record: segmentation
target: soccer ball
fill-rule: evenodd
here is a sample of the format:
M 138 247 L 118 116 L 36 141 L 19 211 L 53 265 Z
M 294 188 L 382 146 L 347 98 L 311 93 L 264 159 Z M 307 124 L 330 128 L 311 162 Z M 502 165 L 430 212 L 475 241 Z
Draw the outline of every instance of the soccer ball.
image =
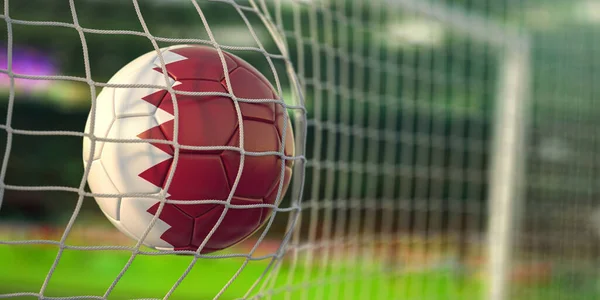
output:
M 238 102 L 243 120 L 239 120 L 234 101 L 226 95 L 191 96 L 177 93 L 175 102 L 167 89 L 152 88 L 147 86 L 172 86 L 175 91 L 229 93 L 244 99 L 276 99 L 276 93 L 267 79 L 249 63 L 230 53 L 223 52 L 232 90 L 228 91 L 223 64 L 217 50 L 207 46 L 182 45 L 160 49 L 168 75 L 167 83 L 156 51 L 149 52 L 126 65 L 109 80 L 108 84 L 125 84 L 129 87 L 106 87 L 99 93 L 95 107 L 88 116 L 83 143 L 83 164 L 92 159 L 87 182 L 93 194 L 101 194 L 94 198 L 105 216 L 123 233 L 137 240 L 141 238 L 157 212 L 161 201 L 159 193 L 166 189 L 166 199 L 179 201 L 172 203 L 167 202 L 143 242 L 146 246 L 160 250 L 187 250 L 196 251 L 216 225 L 216 229 L 200 252 L 207 253 L 227 248 L 240 242 L 258 230 L 266 221 L 272 212 L 272 208 L 256 204 L 275 204 L 281 186 L 280 198 L 285 194 L 292 174 L 293 161 L 282 157 L 294 155 L 294 139 L 287 112 L 281 104 L 272 102 Z M 240 178 L 236 189 L 232 189 L 240 167 L 241 151 L 217 149 L 200 150 L 180 148 L 176 163 L 174 161 L 176 149 L 169 144 L 143 141 L 150 140 L 172 141 L 177 128 L 177 144 L 185 146 L 229 146 L 240 147 L 240 125 L 243 125 L 244 150 L 250 152 L 278 152 L 279 155 L 245 155 Z M 233 197 L 222 221 L 218 222 L 227 205 L 226 199 L 233 190 Z M 213 200 L 213 203 L 185 204 L 186 200 Z M 167 189 L 167 178 L 173 168 L 174 174 Z M 177 103 L 178 125 L 175 129 L 175 103 Z M 113 198 L 102 195 L 124 195 Z M 102 141 L 94 138 L 112 139 Z

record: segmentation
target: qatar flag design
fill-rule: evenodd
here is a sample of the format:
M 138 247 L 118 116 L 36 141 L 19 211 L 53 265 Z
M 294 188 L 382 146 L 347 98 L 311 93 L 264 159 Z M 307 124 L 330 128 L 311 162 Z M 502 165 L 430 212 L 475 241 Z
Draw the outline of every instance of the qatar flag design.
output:
M 98 96 L 94 113 L 90 112 L 84 132 L 96 138 L 118 139 L 119 142 L 101 141 L 85 136 L 83 143 L 83 164 L 92 159 L 87 183 L 94 194 L 139 194 L 141 197 L 95 197 L 102 212 L 120 231 L 136 240 L 141 237 L 159 208 L 159 199 L 150 197 L 165 189 L 168 174 L 174 170 L 173 176 L 167 191 L 167 199 L 185 201 L 181 203 L 166 203 L 156 222 L 144 240 L 145 246 L 165 250 L 197 250 L 220 218 L 240 167 L 240 152 L 233 150 L 205 150 L 179 149 L 178 160 L 174 163 L 175 147 L 165 143 L 150 143 L 145 140 L 174 141 L 176 107 L 178 112 L 177 143 L 186 146 L 240 146 L 240 125 L 243 125 L 245 152 L 278 152 L 278 155 L 246 155 L 237 188 L 233 192 L 232 204 L 201 252 L 207 253 L 227 248 L 238 243 L 254 233 L 265 223 L 273 210 L 268 207 L 244 207 L 257 204 L 276 204 L 278 190 L 281 186 L 281 198 L 286 193 L 292 173 L 293 160 L 283 158 L 294 156 L 294 138 L 287 111 L 281 104 L 272 102 L 238 102 L 242 117 L 238 119 L 234 102 L 226 93 L 244 99 L 277 99 L 276 94 L 271 84 L 257 69 L 233 54 L 223 51 L 232 91 L 228 90 L 222 61 L 216 49 L 206 46 L 182 45 L 160 49 L 169 78 L 167 83 L 156 51 L 145 54 L 123 67 L 108 82 L 112 84 L 140 85 L 136 87 L 118 88 L 105 87 Z M 167 89 L 147 88 L 142 85 L 168 86 L 177 91 L 223 93 L 219 95 L 192 96 L 177 93 L 175 102 Z M 193 200 L 218 200 L 223 203 L 184 204 Z M 93 133 L 90 125 L 94 119 Z M 122 142 L 129 139 L 136 142 Z

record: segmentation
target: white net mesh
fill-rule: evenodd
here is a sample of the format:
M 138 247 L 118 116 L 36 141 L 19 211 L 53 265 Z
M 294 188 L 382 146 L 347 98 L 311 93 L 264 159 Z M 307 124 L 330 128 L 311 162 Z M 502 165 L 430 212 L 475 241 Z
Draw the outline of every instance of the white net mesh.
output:
M 8 111 L 6 123 L 3 127 L 7 133 L 5 158 L 7 163 L 3 165 L 2 178 L 5 176 L 15 135 L 50 136 L 57 138 L 61 136 L 87 137 L 91 139 L 91 156 L 98 142 L 111 143 L 131 143 L 166 142 L 152 139 L 112 139 L 93 135 L 96 117 L 90 118 L 90 132 L 69 131 L 27 130 L 13 128 L 12 120 L 17 86 L 15 82 L 23 79 L 51 81 L 68 80 L 77 81 L 87 84 L 91 93 L 91 116 L 96 116 L 97 88 L 129 89 L 140 88 L 155 88 L 168 90 L 172 95 L 179 94 L 170 86 L 150 86 L 146 84 L 126 84 L 98 82 L 92 75 L 94 62 L 85 34 L 139 36 L 149 40 L 149 49 L 159 50 L 159 43 L 173 44 L 192 43 L 211 45 L 230 52 L 236 51 L 254 53 L 264 58 L 278 95 L 283 95 L 281 81 L 286 79 L 285 73 L 289 71 L 286 99 L 290 105 L 276 99 L 241 99 L 230 93 L 226 95 L 232 98 L 237 108 L 238 120 L 241 120 L 239 101 L 259 103 L 275 102 L 289 110 L 298 110 L 296 135 L 303 138 L 304 111 L 295 75 L 285 52 L 285 44 L 277 35 L 273 35 L 272 53 L 267 52 L 246 15 L 252 14 L 261 29 L 276 30 L 255 3 L 243 5 L 228 0 L 221 4 L 218 9 L 226 8 L 236 13 L 240 22 L 246 28 L 246 32 L 237 34 L 250 36 L 252 40 L 246 39 L 244 46 L 229 46 L 218 43 L 203 10 L 197 2 L 188 2 L 189 8 L 194 8 L 200 21 L 199 28 L 204 28 L 203 38 L 188 39 L 156 36 L 152 34 L 138 2 L 134 1 L 131 7 L 137 18 L 142 31 L 87 28 L 80 21 L 80 11 L 75 1 L 67 2 L 72 18 L 69 22 L 39 21 L 11 18 L 11 4 L 7 1 L 4 8 L 8 35 L 6 57 L 8 63 L 4 71 L 9 79 Z M 219 297 L 250 261 L 255 260 L 276 261 L 283 253 L 283 247 L 268 254 L 256 257 L 255 252 L 269 229 L 277 213 L 293 213 L 299 210 L 297 196 L 285 206 L 279 205 L 283 197 L 278 196 L 275 205 L 245 205 L 239 208 L 229 204 L 240 176 L 238 173 L 232 187 L 232 192 L 221 216 L 194 256 L 169 289 L 162 293 L 169 298 L 201 257 L 214 259 L 243 258 L 243 262 L 229 275 L 230 279 L 215 290 L 214 297 Z M 103 293 L 93 296 L 71 295 L 78 288 L 74 285 L 64 286 L 57 293 L 74 299 L 87 298 L 104 298 L 112 296 L 113 290 L 139 255 L 162 255 L 178 253 L 194 254 L 194 251 L 178 252 L 165 250 L 158 252 L 139 249 L 160 215 L 165 203 L 223 203 L 224 199 L 216 200 L 201 199 L 197 201 L 165 200 L 165 193 L 173 179 L 175 168 L 170 169 L 163 192 L 153 196 L 161 202 L 155 216 L 139 239 L 133 246 L 100 245 L 96 243 L 84 245 L 69 245 L 68 241 L 74 230 L 75 223 L 82 218 L 80 213 L 86 197 L 143 197 L 148 198 L 152 196 L 144 193 L 98 194 L 93 194 L 85 188 L 92 160 L 87 161 L 79 187 L 18 185 L 6 184 L 2 187 L 6 190 L 55 192 L 60 191 L 78 195 L 76 205 L 58 240 L 2 240 L 3 245 L 21 245 L 28 244 L 57 246 L 58 252 L 41 284 L 39 292 L 16 292 L 2 295 L 9 297 L 31 296 L 43 298 L 49 295 L 48 287 L 67 251 L 109 251 L 124 250 L 132 253 Z M 78 35 L 83 52 L 84 77 L 52 75 L 21 74 L 13 69 L 14 41 L 15 32 L 12 27 L 21 25 L 48 28 L 67 28 Z M 245 253 L 228 253 L 209 256 L 199 254 L 206 242 L 218 227 L 229 209 L 248 209 L 272 206 L 274 212 L 264 228 L 255 239 L 255 245 Z M 229 147 L 242 153 L 240 163 L 240 174 L 244 165 L 244 156 L 276 155 L 284 157 L 282 164 L 287 160 L 297 160 L 295 177 L 302 178 L 303 156 L 285 157 L 284 152 L 252 152 L 244 150 L 244 125 L 239 125 L 240 147 Z M 176 166 L 180 148 L 215 151 L 214 147 L 192 147 L 178 143 L 178 113 L 175 105 L 175 122 L 172 145 L 176 149 L 173 161 Z M 289 237 L 289 231 L 278 241 L 284 246 Z M 166 77 L 165 62 L 159 51 L 160 64 Z M 225 80 L 228 90 L 232 90 L 229 76 L 226 71 Z M 200 92 L 189 95 L 213 95 L 214 93 Z M 299 194 L 300 187 L 293 187 L 291 193 Z M 285 125 L 281 143 L 285 145 Z M 253 281 L 260 281 L 263 277 L 257 276 Z M 248 286 L 248 292 L 252 292 L 253 286 Z M 294 218 L 290 218 L 290 224 L 294 224 Z M 223 62 L 224 57 L 221 51 L 220 57 Z M 269 270 L 270 265 L 266 265 L 264 269 Z M 116 9 L 119 4 L 112 3 Z M 302 141 L 298 145 L 302 150 Z M 282 193 L 280 186 L 278 194 Z
M 600 297 L 598 258 L 598 212 L 595 143 L 597 62 L 594 58 L 598 45 L 597 2 L 456 0 L 424 1 L 315 0 L 121 1 L 4 1 L 6 51 L 0 78 L 6 93 L 2 106 L 5 154 L 0 172 L 0 298 L 25 297 L 52 299 L 128 299 L 136 298 L 215 299 L 593 299 Z M 272 102 L 286 108 L 293 123 L 296 153 L 289 158 L 282 152 L 244 151 L 244 129 L 240 129 L 240 147 L 218 148 L 241 152 L 243 157 L 276 155 L 295 162 L 291 186 L 286 194 L 277 197 L 274 213 L 261 230 L 239 245 L 212 254 L 150 250 L 113 228 L 99 210 L 92 197 L 150 197 L 146 194 L 92 194 L 86 185 L 89 169 L 81 166 L 81 145 L 87 113 L 93 110 L 100 89 L 160 88 L 179 95 L 170 85 L 113 85 L 106 82 L 118 69 L 143 53 L 178 44 L 208 45 L 244 58 L 267 77 L 281 99 L 244 99 L 231 94 L 238 116 L 242 102 Z M 228 199 L 197 200 L 185 203 L 227 202 L 225 211 L 270 206 L 264 205 L 231 206 Z M 114 140 L 87 135 L 98 143 L 165 142 L 154 140 Z M 164 203 L 179 203 L 160 194 L 155 197 L 162 203 L 146 234 L 156 220 Z M 174 139 L 174 148 L 216 150 L 182 145 Z M 165 60 L 159 60 L 166 77 Z

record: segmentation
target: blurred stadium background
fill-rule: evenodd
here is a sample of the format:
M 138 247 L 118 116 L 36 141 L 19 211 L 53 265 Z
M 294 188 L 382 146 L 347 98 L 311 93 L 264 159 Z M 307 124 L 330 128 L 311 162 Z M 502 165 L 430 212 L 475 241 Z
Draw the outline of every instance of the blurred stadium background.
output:
M 222 0 L 218 1 L 156 0 L 137 3 L 152 36 L 182 40 L 158 40 L 160 47 L 191 39 L 209 38 L 193 2 L 199 5 L 217 41 L 223 46 L 258 47 L 245 22 L 248 22 L 268 53 L 280 52 L 264 21 L 271 22 L 287 44 L 287 51 L 301 84 L 306 110 L 305 180 L 301 199 L 293 199 L 299 190 L 287 194 L 283 206 L 301 205 L 303 211 L 289 243 L 281 243 L 290 221 L 289 213 L 280 214 L 250 260 L 243 255 L 225 258 L 218 256 L 202 257 L 172 295 L 173 299 L 251 298 L 310 299 L 600 299 L 600 130 L 600 0 Z M 131 34 L 111 34 L 110 30 L 144 32 L 132 1 L 104 0 L 5 0 L 0 27 L 0 100 L 0 154 L 11 144 L 0 174 L 3 195 L 0 212 L 0 296 L 38 298 L 41 290 L 46 297 L 106 296 L 110 299 L 163 298 L 184 272 L 193 257 L 165 255 L 139 255 L 113 289 L 108 290 L 131 255 L 130 249 L 85 251 L 86 246 L 135 246 L 106 220 L 91 197 L 87 197 L 65 244 L 84 248 L 66 249 L 50 279 L 45 283 L 59 246 L 39 241 L 59 241 L 76 206 L 78 194 L 51 187 L 79 187 L 82 177 L 81 136 L 37 135 L 37 131 L 82 131 L 91 103 L 90 88 L 85 79 L 84 59 L 88 59 L 93 81 L 105 82 L 127 62 L 153 49 L 148 37 Z M 274 79 L 262 53 L 241 49 L 234 52 Z M 8 44 L 12 50 L 12 73 L 23 75 L 71 76 L 56 80 L 15 79 L 12 86 L 8 71 Z M 257 239 L 251 239 L 225 253 L 249 254 Z M 88 52 L 85 57 L 77 27 L 82 27 Z M 284 81 L 284 99 L 292 98 L 293 88 Z M 273 265 L 269 264 L 275 253 L 285 254 Z M 78 25 L 74 26 L 71 3 L 75 8 Z M 284 63 L 276 66 L 279 74 L 285 74 Z

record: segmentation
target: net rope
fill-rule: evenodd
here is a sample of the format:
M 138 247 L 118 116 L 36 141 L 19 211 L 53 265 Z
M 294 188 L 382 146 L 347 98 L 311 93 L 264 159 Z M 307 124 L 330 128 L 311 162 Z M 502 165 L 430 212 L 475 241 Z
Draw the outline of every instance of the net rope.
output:
M 510 179 L 490 180 L 492 154 L 507 147 L 491 144 L 493 132 L 504 125 L 494 117 L 496 107 L 513 87 L 503 85 L 501 76 L 506 60 L 529 36 L 521 19 L 544 1 L 352 0 L 194 0 L 180 1 L 197 14 L 195 24 L 208 37 L 194 38 L 158 34 L 144 12 L 144 1 L 130 1 L 142 30 L 99 29 L 83 26 L 78 1 L 68 0 L 72 20 L 59 22 L 10 17 L 14 1 L 5 0 L 1 16 L 7 27 L 7 68 L 0 70 L 10 81 L 6 120 L 0 127 L 7 135 L 0 177 L 0 209 L 6 204 L 5 191 L 63 192 L 78 196 L 76 204 L 59 240 L 33 239 L 0 239 L 0 247 L 19 247 L 25 245 L 51 246 L 59 250 L 38 291 L 0 293 L 0 299 L 27 296 L 43 299 L 110 299 L 135 260 L 143 256 L 166 256 L 183 253 L 189 255 L 190 262 L 166 292 L 155 299 L 177 298 L 177 291 L 195 267 L 208 260 L 242 259 L 240 266 L 227 271 L 231 276 L 211 298 L 228 297 L 232 286 L 253 261 L 267 262 L 247 290 L 235 297 L 245 299 L 437 299 L 442 295 L 452 299 L 469 299 L 481 292 L 481 280 L 495 277 L 487 273 L 490 238 L 489 219 L 492 214 L 507 215 L 502 211 L 490 211 L 491 188 L 502 188 Z M 587 45 L 580 41 L 564 47 L 588 51 L 570 55 L 553 51 L 563 47 L 552 44 L 538 51 L 534 78 L 548 77 L 535 82 L 532 98 L 537 111 L 522 118 L 533 118 L 533 139 L 551 136 L 573 141 L 571 146 L 580 157 L 560 162 L 543 161 L 533 154 L 538 141 L 528 140 L 522 154 L 526 158 L 527 196 L 521 218 L 528 219 L 528 232 L 515 225 L 505 238 L 522 241 L 504 249 L 516 253 L 502 275 L 521 274 L 516 261 L 525 262 L 524 273 L 535 272 L 537 264 L 555 263 L 575 270 L 564 277 L 597 278 L 599 268 L 581 275 L 575 264 L 597 265 L 597 260 L 578 261 L 578 256 L 592 257 L 598 253 L 597 238 L 572 224 L 597 205 L 595 187 L 596 157 L 587 159 L 597 150 L 589 118 L 595 106 L 585 106 L 586 98 L 593 99 L 595 89 L 578 82 L 577 88 L 567 89 L 566 78 L 593 77 L 599 72 L 592 57 L 597 43 L 590 37 Z M 178 95 L 231 97 L 239 121 L 241 117 L 240 103 L 273 103 L 287 109 L 294 128 L 296 154 L 290 158 L 280 151 L 256 152 L 244 150 L 244 126 L 239 129 L 240 147 L 195 147 L 178 143 L 178 108 L 175 104 L 174 141 L 147 139 L 111 139 L 77 131 L 23 129 L 14 127 L 15 81 L 19 79 L 78 82 L 89 86 L 90 111 L 94 117 L 96 94 L 103 88 L 154 88 L 167 90 L 176 103 Z M 140 193 L 94 194 L 85 189 L 91 159 L 78 186 L 32 186 L 7 183 L 7 166 L 15 155 L 11 149 L 17 136 L 89 138 L 92 142 L 92 156 L 97 142 L 169 144 L 176 149 L 173 163 L 176 167 L 180 150 L 226 150 L 240 152 L 240 167 L 228 199 L 184 200 L 166 199 L 165 193 L 173 179 L 175 168 L 169 170 L 165 188 L 155 195 Z M 229 93 L 175 91 L 171 85 L 110 84 L 94 78 L 87 40 L 92 34 L 114 38 L 122 36 L 148 41 L 159 58 L 162 74 L 169 79 L 160 49 L 162 45 L 195 44 L 217 48 L 223 69 L 228 70 L 222 51 L 261 55 L 279 99 L 245 99 Z M 84 202 L 94 197 L 141 197 L 160 201 L 159 209 L 140 240 L 133 241 L 133 246 L 68 244 Z M 60 28 L 77 33 L 83 51 L 84 76 L 19 74 L 13 71 L 15 26 L 46 28 Z M 217 223 L 197 251 L 146 251 L 141 245 L 166 204 L 218 204 L 226 206 Z M 49 288 L 66 250 L 85 251 L 129 251 L 130 255 L 103 295 L 49 296 Z M 286 160 L 294 160 L 292 181 L 284 202 L 280 186 L 275 204 L 235 205 L 230 203 L 241 176 L 246 156 L 280 156 L 282 171 Z M 241 253 L 199 254 L 230 209 L 272 208 L 273 213 L 262 229 L 253 235 L 255 241 L 250 249 Z M 205 7 L 216 3 L 233 11 L 232 17 L 247 30 L 248 41 L 241 45 L 224 44 Z M 277 238 L 277 247 L 265 254 L 258 251 L 271 231 L 282 230 L 275 219 L 286 217 L 284 232 Z M 523 285 L 509 290 L 545 298 L 546 294 Z M 565 97 L 579 101 L 567 108 L 549 102 Z M 581 132 L 563 133 L 562 128 L 574 123 Z M 505 293 L 514 281 L 501 282 L 496 288 Z M 556 41 L 580 35 L 570 32 L 552 37 Z M 584 199 L 573 206 L 565 205 L 565 199 Z M 472 277 L 477 278 L 475 288 L 456 284 L 469 284 Z M 227 90 L 232 91 L 229 74 L 225 71 Z M 588 59 L 570 64 L 577 57 Z M 562 249 L 549 255 L 550 248 Z M 519 17 L 507 17 L 516 11 Z
M 59 241 L 39 240 L 6 241 L 2 240 L 0 244 L 15 245 L 23 244 L 56 245 L 59 250 L 38 293 L 25 292 L 0 295 L 3 298 L 31 296 L 47 299 L 103 299 L 107 298 L 138 255 L 153 255 L 190 254 L 194 256 L 188 267 L 163 298 L 169 298 L 200 258 L 210 259 L 238 257 L 244 257 L 245 261 L 214 298 L 218 298 L 241 272 L 250 260 L 267 260 L 276 261 L 283 256 L 289 233 L 282 238 L 281 247 L 276 253 L 256 257 L 254 253 L 271 226 L 274 218 L 279 212 L 298 212 L 300 208 L 296 199 L 289 207 L 280 207 L 282 184 L 278 187 L 276 204 L 230 205 L 243 169 L 245 156 L 255 156 L 276 155 L 282 158 L 282 172 L 287 160 L 294 160 L 300 167 L 305 159 L 301 152 L 301 142 L 296 156 L 286 157 L 282 150 L 266 152 L 253 152 L 244 150 L 244 137 L 243 122 L 239 122 L 240 147 L 222 146 L 186 146 L 178 143 L 178 107 L 174 104 L 174 136 L 173 141 L 149 139 L 114 139 L 99 137 L 81 132 L 23 130 L 11 127 L 12 112 L 15 98 L 14 83 L 15 78 L 39 80 L 67 80 L 85 82 L 90 87 L 92 103 L 91 108 L 91 133 L 94 129 L 96 92 L 96 87 L 131 88 L 147 87 L 165 89 L 170 93 L 175 104 L 177 95 L 187 95 L 196 96 L 217 95 L 230 97 L 234 102 L 238 120 L 242 120 L 238 102 L 261 103 L 274 103 L 302 116 L 305 112 L 298 90 L 294 92 L 296 105 L 291 105 L 277 99 L 243 99 L 229 93 L 175 91 L 171 86 L 136 84 L 110 84 L 93 81 L 91 72 L 85 33 L 108 35 L 135 35 L 147 38 L 157 53 L 166 82 L 168 82 L 168 74 L 157 41 L 176 44 L 201 44 L 213 46 L 218 50 L 222 65 L 227 70 L 222 50 L 253 51 L 262 53 L 267 60 L 275 79 L 275 85 L 278 95 L 282 94 L 281 84 L 273 63 L 273 59 L 282 60 L 292 70 L 289 59 L 282 53 L 273 54 L 266 51 L 245 15 L 249 13 L 263 16 L 257 3 L 251 0 L 248 6 L 241 5 L 232 0 L 219 0 L 234 7 L 244 21 L 258 47 L 241 47 L 221 45 L 217 42 L 198 2 L 191 1 L 209 36 L 209 40 L 197 39 L 177 39 L 153 36 L 147 26 L 137 0 L 132 2 L 144 32 L 116 30 L 100 30 L 82 27 L 79 23 L 75 2 L 71 0 L 69 4 L 74 23 L 34 21 L 12 19 L 9 14 L 10 1 L 4 1 L 4 13 L 0 17 L 6 21 L 8 32 L 7 69 L 0 72 L 8 75 L 11 83 L 6 124 L 0 126 L 8 133 L 4 162 L 0 175 L 3 190 L 42 191 L 61 191 L 77 193 L 78 198 L 76 207 Z M 5 184 L 4 180 L 11 149 L 12 139 L 14 134 L 49 136 L 69 136 L 86 137 L 92 140 L 91 154 L 93 155 L 96 141 L 120 143 L 146 143 L 171 144 L 175 150 L 172 165 L 176 166 L 180 149 L 197 150 L 232 150 L 241 153 L 239 170 L 226 203 L 219 199 L 209 200 L 167 200 L 165 194 L 172 181 L 176 167 L 172 167 L 167 177 L 164 189 L 157 195 L 149 195 L 145 193 L 96 194 L 88 192 L 85 189 L 92 159 L 88 160 L 83 178 L 79 187 L 50 186 L 20 186 Z M 81 246 L 67 245 L 66 240 L 73 227 L 86 196 L 91 197 L 134 197 L 155 198 L 161 202 L 158 210 L 143 234 L 134 247 L 118 246 Z M 85 78 L 66 76 L 37 76 L 25 74 L 17 74 L 12 71 L 13 37 L 12 24 L 46 27 L 50 26 L 71 28 L 77 31 L 83 47 L 85 72 Z M 99 250 L 130 250 L 132 255 L 103 296 L 46 297 L 44 294 L 65 249 L 88 251 Z M 162 250 L 158 252 L 141 250 L 142 243 L 160 215 L 165 203 L 180 204 L 220 204 L 226 206 L 222 214 L 197 251 L 176 251 Z M 203 255 L 199 253 L 221 223 L 228 209 L 248 209 L 268 206 L 274 211 L 253 248 L 246 254 L 229 254 Z M 284 114 L 284 124 L 281 147 L 285 146 L 286 130 L 288 115 Z M 228 90 L 232 90 L 228 72 L 224 72 Z M 295 177 L 302 177 L 302 166 L 297 173 Z M 302 136 L 301 126 L 296 133 Z M 296 79 L 291 75 L 292 84 Z M 283 181 L 283 171 L 279 179 Z M 295 220 L 291 219 L 292 228 Z M 256 278 L 258 282 L 263 278 Z
M 288 70 L 297 73 L 298 82 L 292 82 L 292 87 L 297 86 L 294 106 L 278 100 L 276 104 L 305 113 L 302 92 L 310 93 L 313 107 L 311 116 L 305 124 L 317 132 L 314 136 L 313 155 L 306 162 L 306 168 L 312 173 L 311 186 L 307 198 L 300 203 L 303 180 L 302 173 L 294 175 L 293 200 L 290 207 L 273 206 L 274 213 L 252 250 L 246 254 L 198 255 L 206 241 L 195 254 L 188 267 L 164 297 L 169 297 L 200 259 L 243 257 L 245 261 L 215 298 L 221 295 L 251 260 L 269 259 L 271 263 L 243 298 L 249 297 L 260 284 L 260 292 L 253 297 L 270 297 L 300 289 L 300 299 L 309 299 L 304 287 L 317 286 L 316 299 L 337 298 L 341 292 L 347 295 L 357 292 L 355 285 L 346 285 L 344 291 L 332 289 L 325 295 L 325 285 L 341 281 L 353 282 L 380 270 L 369 270 L 375 253 L 374 242 L 391 242 L 393 220 L 407 203 L 397 199 L 411 199 L 409 194 L 399 195 L 392 188 L 398 184 L 396 177 L 421 172 L 417 176 L 441 175 L 441 169 L 405 167 L 397 162 L 398 146 L 405 143 L 439 146 L 446 141 L 427 134 L 421 136 L 396 130 L 397 109 L 401 103 L 417 112 L 431 109 L 414 101 L 417 90 L 404 91 L 401 97 L 394 87 L 402 79 L 407 86 L 414 76 L 435 81 L 433 73 L 409 74 L 416 70 L 398 63 L 400 56 L 388 47 L 384 54 L 379 53 L 383 38 L 374 39 L 367 50 L 362 48 L 364 41 L 372 39 L 367 35 L 386 29 L 376 22 L 364 22 L 362 12 L 368 10 L 371 21 L 385 17 L 394 20 L 399 15 L 397 10 L 388 9 L 381 3 L 336 1 L 334 10 L 321 1 L 308 4 L 301 1 L 291 1 L 295 25 L 293 30 L 285 29 L 280 14 L 282 1 L 275 1 L 275 17 L 270 16 L 266 1 L 249 1 L 246 6 L 232 0 L 218 0 L 232 6 L 244 21 L 258 47 L 237 47 L 221 45 L 215 39 L 198 1 L 191 1 L 210 39 L 179 39 L 154 36 L 148 28 L 137 0 L 132 2 L 144 32 L 84 28 L 79 24 L 75 1 L 70 0 L 73 23 L 29 21 L 10 19 L 9 1 L 5 1 L 3 18 L 8 26 L 8 68 L 4 72 L 10 77 L 12 86 L 15 78 L 46 80 L 73 80 L 87 83 L 91 91 L 91 99 L 95 99 L 97 87 L 131 88 L 152 87 L 167 89 L 175 99 L 177 94 L 210 95 L 215 93 L 194 93 L 176 92 L 169 86 L 119 85 L 96 82 L 92 79 L 85 34 L 118 35 L 133 35 L 148 38 L 155 50 L 159 49 L 158 43 L 189 43 L 210 45 L 223 50 L 254 51 L 264 54 L 274 75 L 276 88 L 281 96 L 282 88 L 272 60 L 284 60 Z M 33 76 L 11 72 L 12 24 L 43 27 L 54 26 L 75 29 L 80 37 L 84 52 L 85 78 L 66 76 Z M 164 193 L 154 196 L 162 203 L 144 235 L 134 247 L 112 246 L 70 246 L 65 243 L 86 196 L 119 197 L 152 197 L 145 194 L 94 194 L 84 191 L 89 164 L 79 187 L 29 186 L 4 185 L 3 189 L 76 192 L 79 196 L 74 212 L 59 241 L 2 241 L 3 244 L 52 244 L 60 248 L 39 293 L 17 293 L 2 296 L 29 296 L 42 297 L 65 249 L 86 250 L 129 250 L 133 254 L 103 296 L 69 297 L 60 299 L 101 299 L 108 297 L 138 255 L 170 255 L 169 251 L 151 252 L 141 250 L 142 241 L 156 221 L 165 203 L 185 203 L 177 200 L 166 200 Z M 282 212 L 297 213 L 301 208 L 309 220 L 306 240 L 300 239 L 301 231 L 296 231 L 288 246 L 291 230 L 283 237 L 280 250 L 269 255 L 254 257 L 254 252 L 268 231 L 276 214 Z M 8 133 L 7 147 L 0 179 L 4 179 L 13 134 L 86 136 L 94 141 L 133 143 L 169 143 L 164 141 L 143 139 L 131 140 L 99 138 L 79 132 L 19 130 L 11 127 L 11 111 L 14 100 L 14 90 L 10 90 L 8 122 L 2 126 Z M 173 144 L 176 149 L 211 150 L 235 150 L 241 153 L 241 172 L 245 155 L 277 155 L 300 162 L 297 170 L 304 169 L 305 156 L 285 157 L 282 152 L 254 153 L 243 150 L 243 129 L 240 130 L 240 147 L 190 147 L 177 143 L 177 116 Z M 280 53 L 267 53 L 244 14 L 256 14 L 263 20 L 279 47 Z M 332 275 L 333 258 L 351 259 L 359 256 L 368 258 L 360 260 L 355 273 Z M 292 256 L 291 271 L 285 286 L 274 286 L 284 253 Z M 296 70 L 286 52 L 286 39 L 294 39 L 297 44 Z M 463 140 L 459 138 L 453 145 L 457 151 L 466 148 L 481 149 L 481 145 L 470 138 Z M 387 212 L 381 220 L 384 230 L 378 235 L 374 232 L 377 221 L 374 209 L 384 207 Z M 382 175 L 386 176 L 384 180 L 386 195 L 378 202 L 373 201 Z M 237 115 L 241 118 L 238 101 L 267 102 L 274 100 L 244 100 L 227 93 L 234 101 Z M 400 191 L 409 191 L 412 183 L 408 179 L 399 181 Z M 366 105 L 370 109 L 351 109 L 344 102 Z M 418 197 L 425 197 L 427 185 L 416 186 Z M 351 37 L 342 29 L 343 25 L 353 27 L 357 32 Z M 359 289 L 363 299 L 378 287 Z M 301 24 L 303 16 L 308 19 L 309 31 L 303 33 Z M 341 60 L 339 84 L 335 81 L 337 59 Z M 184 202 L 188 203 L 222 203 L 221 199 Z M 236 207 L 228 203 L 211 235 L 222 220 L 226 211 Z M 417 155 L 426 166 L 429 159 L 417 153 L 403 153 L 409 156 Z M 479 180 L 481 175 L 470 171 L 468 180 Z M 289 230 L 296 227 L 294 214 L 290 215 Z M 406 60 L 416 59 L 416 51 L 408 51 Z M 336 135 L 341 135 L 339 146 L 342 150 L 337 154 Z M 341 116 L 337 117 L 334 109 L 338 105 L 342 106 Z M 383 129 L 377 127 L 379 118 L 387 122 Z M 173 178 L 174 168 L 167 177 L 167 188 Z M 314 269 L 318 274 L 316 283 L 310 277 Z M 404 116 L 402 122 L 409 125 L 413 120 Z M 159 55 L 163 72 L 166 76 L 165 63 Z M 294 283 L 296 275 L 302 278 L 300 285 Z M 419 58 L 424 65 L 430 62 L 428 58 Z M 313 71 L 306 70 L 308 61 L 312 64 Z M 341 217 L 333 218 L 334 211 L 341 212 Z M 293 271 L 301 266 L 304 271 L 297 274 Z M 176 166 L 179 151 L 175 151 L 174 162 Z M 389 291 L 381 288 L 382 298 Z M 247 205 L 248 209 L 266 205 Z M 324 73 L 319 72 L 321 64 L 325 65 Z M 360 188 L 364 181 L 367 193 Z M 339 246 L 346 246 L 347 250 L 339 251 Z M 340 120 L 355 120 L 352 124 Z M 383 56 L 387 64 L 380 63 Z M 366 79 L 368 73 L 376 75 Z M 239 180 L 238 173 L 233 190 Z M 368 210 L 363 217 L 361 210 Z M 92 100 L 92 116 L 95 108 Z M 378 154 L 384 152 L 382 160 Z M 301 129 L 297 134 L 302 138 Z

